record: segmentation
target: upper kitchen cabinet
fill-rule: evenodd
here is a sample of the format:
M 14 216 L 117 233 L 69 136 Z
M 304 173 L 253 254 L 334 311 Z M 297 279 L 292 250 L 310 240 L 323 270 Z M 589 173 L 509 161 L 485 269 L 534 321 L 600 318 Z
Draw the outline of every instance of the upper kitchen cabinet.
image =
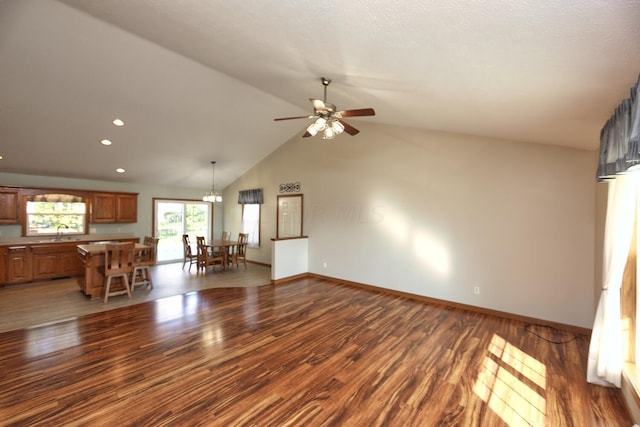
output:
M 133 223 L 137 222 L 137 194 L 116 194 L 116 222 L 122 222 L 120 223 L 129 222 Z
M 128 223 L 137 222 L 137 193 L 118 193 L 94 192 L 92 197 L 91 218 L 91 223 Z
M 0 188 L 0 224 L 20 224 L 19 193 L 18 189 L 6 188 Z

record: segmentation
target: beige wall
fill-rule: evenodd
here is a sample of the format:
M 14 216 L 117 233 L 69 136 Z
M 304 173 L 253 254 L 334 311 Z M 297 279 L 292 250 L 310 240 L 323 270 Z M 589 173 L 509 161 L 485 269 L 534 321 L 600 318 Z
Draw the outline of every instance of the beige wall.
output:
M 224 190 L 225 201 L 236 201 L 238 189 L 263 188 L 266 198 L 262 210 L 261 249 L 249 251 L 249 259 L 270 263 L 270 239 L 275 236 L 276 197 L 280 183 L 300 182 L 305 199 L 304 232 L 309 235 L 309 270 L 315 273 L 436 298 L 591 328 L 595 303 L 595 272 L 596 190 L 594 179 L 594 152 L 534 144 L 521 143 L 371 124 L 364 121 L 356 123 L 362 132 L 355 137 L 341 136 L 332 141 L 295 136 Z M 235 234 L 240 230 L 240 208 L 238 204 L 224 202 L 224 228 Z M 480 287 L 480 295 L 473 294 L 474 287 Z

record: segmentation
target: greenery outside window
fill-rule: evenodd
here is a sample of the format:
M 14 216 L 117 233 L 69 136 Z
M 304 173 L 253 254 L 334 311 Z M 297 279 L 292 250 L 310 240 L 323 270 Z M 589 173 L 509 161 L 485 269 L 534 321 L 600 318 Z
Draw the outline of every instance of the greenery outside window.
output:
M 191 200 L 161 199 L 153 198 L 153 216 L 154 220 L 153 225 L 155 236 L 161 239 L 162 244 L 158 245 L 157 259 L 159 263 L 165 263 L 183 260 L 184 254 L 182 235 L 188 234 L 194 245 L 196 236 L 204 236 L 207 240 L 212 237 L 213 215 L 213 203 Z M 192 250 L 196 254 L 196 249 L 193 245 Z
M 26 212 L 26 236 L 69 235 L 87 234 L 87 202 L 81 197 L 63 194 L 45 194 L 43 195 L 31 196 L 27 198 L 25 210 Z

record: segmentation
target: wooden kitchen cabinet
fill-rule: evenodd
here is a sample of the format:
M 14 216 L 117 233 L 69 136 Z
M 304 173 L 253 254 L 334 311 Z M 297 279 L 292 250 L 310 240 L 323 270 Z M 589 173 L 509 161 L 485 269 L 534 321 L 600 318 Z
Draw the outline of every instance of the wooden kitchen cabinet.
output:
M 78 244 L 88 244 L 96 240 L 90 239 L 85 240 L 56 241 L 48 242 L 31 242 L 23 244 L 12 244 L 0 245 L 0 286 L 11 284 L 53 279 L 65 277 L 82 276 L 85 271 L 85 266 L 78 252 Z M 131 237 L 113 239 L 109 241 L 130 242 L 139 243 L 139 238 Z
M 91 223 L 122 223 L 137 222 L 137 194 L 133 193 L 93 193 L 91 211 Z
M 20 222 L 19 201 L 19 191 L 16 189 L 4 188 L 0 188 L 0 224 L 16 224 Z
M 32 245 L 33 280 L 37 280 L 71 276 L 76 276 L 82 273 L 82 264 L 77 252 L 77 242 L 72 243 L 58 243 L 50 244 Z
M 114 193 L 94 193 L 92 198 L 91 213 L 91 223 L 112 223 L 116 222 L 116 198 Z
M 129 222 L 137 222 L 137 194 L 116 194 L 116 222 L 124 223 Z
M 6 248 L 5 266 L 6 270 L 6 283 L 17 283 L 32 281 L 31 256 L 31 250 L 29 246 L 23 245 L 18 246 L 10 246 Z

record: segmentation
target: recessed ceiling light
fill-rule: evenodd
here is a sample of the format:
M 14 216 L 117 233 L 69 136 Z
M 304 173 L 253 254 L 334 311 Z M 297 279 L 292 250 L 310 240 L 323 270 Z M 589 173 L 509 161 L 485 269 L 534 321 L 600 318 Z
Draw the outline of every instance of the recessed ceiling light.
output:
M 111 141 L 107 139 L 104 139 L 100 141 L 101 144 L 107 146 L 111 145 L 112 143 Z
M 125 125 L 124 121 L 118 118 L 117 118 L 112 121 L 112 123 L 116 126 L 121 127 Z
M 118 173 L 125 173 L 126 171 L 125 169 L 121 168 L 117 168 L 116 171 Z

